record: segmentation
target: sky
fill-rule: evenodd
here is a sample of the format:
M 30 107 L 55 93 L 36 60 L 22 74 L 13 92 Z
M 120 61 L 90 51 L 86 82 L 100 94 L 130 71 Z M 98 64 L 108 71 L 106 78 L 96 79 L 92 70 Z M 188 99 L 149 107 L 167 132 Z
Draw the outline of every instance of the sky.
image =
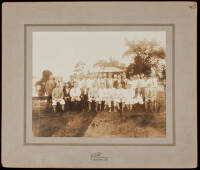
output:
M 62 76 L 64 80 L 68 80 L 70 76 L 73 72 L 75 64 L 79 61 L 85 62 L 88 68 L 91 68 L 94 63 L 98 60 L 103 59 L 107 60 L 111 56 L 115 59 L 123 63 L 127 64 L 130 62 L 128 58 L 126 59 L 122 57 L 123 53 L 128 49 L 125 45 L 126 40 L 130 41 L 135 40 L 155 40 L 161 43 L 162 47 L 166 47 L 166 32 L 162 31 L 124 31 L 120 32 L 116 31 L 112 32 L 87 32 L 33 32 L 33 67 L 33 76 L 40 78 L 42 75 L 42 71 L 47 69 L 52 71 L 55 76 Z

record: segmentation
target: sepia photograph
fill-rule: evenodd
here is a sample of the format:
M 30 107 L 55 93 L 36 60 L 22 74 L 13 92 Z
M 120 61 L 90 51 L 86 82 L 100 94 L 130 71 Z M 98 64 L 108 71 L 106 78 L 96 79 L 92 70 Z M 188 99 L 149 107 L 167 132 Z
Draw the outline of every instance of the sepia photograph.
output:
M 63 32 L 43 32 L 33 32 L 32 69 L 32 131 L 34 137 L 111 137 L 156 138 L 162 138 L 166 137 L 166 37 L 166 31 L 99 31 L 89 32 L 85 31 Z
M 197 62 L 197 4 L 193 2 L 153 2 L 137 1 L 83 2 L 6 2 L 2 4 L 2 93 L 1 162 L 3 167 L 8 168 L 130 168 L 159 169 L 182 168 L 194 168 L 198 166 L 197 151 Z

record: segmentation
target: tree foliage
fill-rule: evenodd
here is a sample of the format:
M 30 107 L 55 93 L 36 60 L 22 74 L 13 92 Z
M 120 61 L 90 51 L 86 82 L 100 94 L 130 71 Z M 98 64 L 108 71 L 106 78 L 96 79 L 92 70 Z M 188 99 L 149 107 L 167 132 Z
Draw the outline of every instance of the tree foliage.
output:
M 49 70 L 44 70 L 42 73 L 42 78 L 38 81 L 36 82 L 35 86 L 40 86 L 40 88 L 38 92 L 38 96 L 44 96 L 45 92 L 45 86 L 48 79 L 49 81 L 49 79 L 52 74 L 53 73 Z
M 165 56 L 166 58 L 165 50 L 158 42 L 151 40 L 153 41 L 149 41 L 143 40 L 141 41 L 126 41 L 125 45 L 128 47 L 127 52 L 126 50 L 123 56 L 124 57 L 131 57 L 132 61 L 127 68 L 127 76 L 133 75 L 136 74 L 145 73 L 143 74 L 148 75 L 151 73 L 151 69 L 154 69 L 157 74 L 161 73 L 162 72 L 164 73 L 163 69 L 165 69 Z
M 86 65 L 84 62 L 80 61 L 78 62 L 77 62 L 74 68 L 74 72 L 78 74 L 82 72 Z
M 125 69 L 125 65 L 114 59 L 112 58 L 114 57 L 109 57 L 109 60 L 108 61 L 104 60 L 99 60 L 92 66 L 97 67 L 103 68 L 108 67 L 115 67 L 121 69 Z

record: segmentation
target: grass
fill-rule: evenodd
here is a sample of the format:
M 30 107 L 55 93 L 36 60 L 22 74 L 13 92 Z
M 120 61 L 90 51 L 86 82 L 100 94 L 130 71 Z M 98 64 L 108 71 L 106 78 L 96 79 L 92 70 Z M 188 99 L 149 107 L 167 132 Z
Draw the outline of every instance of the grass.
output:
M 74 112 L 70 111 L 62 113 L 62 112 L 58 113 L 48 112 L 44 111 L 46 104 L 45 102 L 39 104 L 43 109 L 43 111 L 38 108 L 38 104 L 34 101 L 33 106 L 33 119 L 32 117 L 33 125 L 33 135 L 41 137 L 86 137 L 151 137 L 155 138 L 160 137 L 165 137 L 166 133 L 166 124 L 165 101 L 165 93 L 159 93 L 160 111 L 155 113 L 145 112 L 138 108 L 134 111 L 130 112 L 124 112 L 121 118 L 119 112 L 100 112 L 96 113 L 90 112 Z

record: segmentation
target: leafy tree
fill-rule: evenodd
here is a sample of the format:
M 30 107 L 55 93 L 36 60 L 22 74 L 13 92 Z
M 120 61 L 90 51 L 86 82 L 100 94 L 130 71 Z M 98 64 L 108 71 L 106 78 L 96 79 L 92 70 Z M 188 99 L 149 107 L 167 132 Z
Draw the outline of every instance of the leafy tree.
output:
M 156 73 L 163 72 L 164 67 L 161 66 L 162 64 L 165 65 L 165 62 L 163 62 L 165 58 L 166 54 L 165 55 L 165 50 L 158 42 L 151 40 L 153 41 L 149 41 L 143 40 L 141 41 L 126 41 L 125 45 L 128 47 L 127 52 L 126 50 L 123 56 L 124 57 L 131 57 L 132 61 L 127 68 L 126 72 L 128 77 L 133 74 L 137 74 L 144 73 L 145 75 L 149 75 L 151 72 L 152 67 L 156 72 Z
M 98 60 L 93 66 L 93 67 L 97 67 L 97 66 L 101 68 L 108 67 L 114 67 L 122 69 L 125 69 L 125 65 L 114 59 L 112 58 L 114 57 L 109 57 L 109 61 L 103 60 Z
M 42 74 L 42 78 L 38 81 L 36 82 L 35 86 L 40 86 L 40 88 L 38 92 L 38 96 L 44 96 L 45 94 L 45 86 L 48 79 L 49 81 L 49 79 L 52 74 L 53 73 L 49 70 L 44 70 Z
M 78 62 L 77 62 L 74 68 L 74 72 L 78 74 L 81 73 L 84 68 L 85 68 L 86 64 L 84 62 L 80 61 Z

